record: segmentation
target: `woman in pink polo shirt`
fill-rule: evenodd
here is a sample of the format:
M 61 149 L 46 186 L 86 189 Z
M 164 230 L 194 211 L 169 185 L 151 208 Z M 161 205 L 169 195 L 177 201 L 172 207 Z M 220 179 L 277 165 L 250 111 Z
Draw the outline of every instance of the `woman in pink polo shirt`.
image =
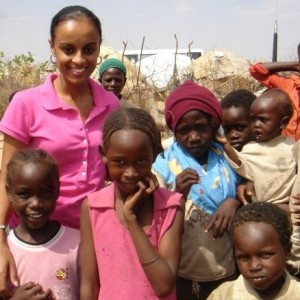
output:
M 64 8 L 53 17 L 50 30 L 50 46 L 52 54 L 52 60 L 55 60 L 59 74 L 50 74 L 42 85 L 16 93 L 13 100 L 8 107 L 0 124 L 0 131 L 4 133 L 4 145 L 0 183 L 0 244 L 0 286 L 0 292 L 6 289 L 6 276 L 8 267 L 12 283 L 18 284 L 12 257 L 6 243 L 5 231 L 7 222 L 12 226 L 17 225 L 17 220 L 14 216 L 10 217 L 11 209 L 5 190 L 6 166 L 11 157 L 17 150 L 27 147 L 38 147 L 48 152 L 56 158 L 60 166 L 60 195 L 53 217 L 62 224 L 79 229 L 79 216 L 82 199 L 88 194 L 99 189 L 104 186 L 105 169 L 98 150 L 98 146 L 102 141 L 102 126 L 106 117 L 119 106 L 118 100 L 114 94 L 106 91 L 96 82 L 89 78 L 96 66 L 102 37 L 101 25 L 99 19 L 89 10 L 80 6 L 70 6 Z

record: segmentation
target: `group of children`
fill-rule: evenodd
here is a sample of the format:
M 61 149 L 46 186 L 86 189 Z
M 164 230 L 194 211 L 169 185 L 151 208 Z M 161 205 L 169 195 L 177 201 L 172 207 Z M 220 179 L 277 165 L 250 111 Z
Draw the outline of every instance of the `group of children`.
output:
M 81 218 L 81 235 L 78 230 L 63 226 L 51 218 L 59 192 L 59 169 L 57 163 L 49 154 L 39 149 L 24 149 L 14 155 L 7 167 L 6 190 L 14 210 L 21 223 L 8 233 L 8 242 L 17 266 L 20 283 L 19 288 L 11 287 L 12 295 L 6 295 L 10 299 L 215 299 L 295 299 L 300 291 L 300 285 L 286 270 L 286 262 L 290 261 L 292 226 L 287 212 L 293 183 L 296 176 L 297 154 L 297 144 L 288 138 L 281 136 L 281 131 L 292 116 L 288 95 L 277 89 L 267 91 L 257 98 L 248 91 L 236 91 L 226 96 L 220 103 L 209 90 L 188 80 L 176 89 L 166 100 L 165 116 L 168 127 L 174 132 L 175 140 L 166 151 L 161 152 L 160 134 L 151 116 L 142 109 L 124 107 L 111 114 L 105 122 L 103 133 L 103 144 L 100 148 L 102 159 L 106 164 L 111 184 L 86 198 L 82 205 Z M 254 183 L 257 202 L 239 208 L 240 202 L 236 199 L 236 188 L 242 179 L 238 174 Z M 222 123 L 224 136 L 219 133 L 219 128 Z
M 1 131 L 5 134 L 1 176 L 0 237 L 0 299 L 25 300 L 55 299 L 60 300 L 178 299 L 183 300 L 220 299 L 296 299 L 300 291 L 299 279 L 300 235 L 300 184 L 298 143 L 282 134 L 298 139 L 298 110 L 287 94 L 279 89 L 268 90 L 258 97 L 247 91 L 234 91 L 220 102 L 210 90 L 191 81 L 184 82 L 166 98 L 164 114 L 167 126 L 174 134 L 174 140 L 164 151 L 161 144 L 160 133 L 151 116 L 144 110 L 119 103 L 126 78 L 126 69 L 120 61 L 107 60 L 100 66 L 99 81 L 103 87 L 89 78 L 96 66 L 102 39 L 102 31 L 99 19 L 89 10 L 80 6 L 69 6 L 59 11 L 52 20 L 50 30 L 50 46 L 53 60 L 57 65 L 59 72 L 48 76 L 44 84 L 16 94 L 1 121 Z M 254 184 L 250 204 L 242 206 L 236 194 L 250 184 Z M 269 77 L 272 67 L 265 65 L 260 69 Z M 299 89 L 293 84 L 293 99 L 298 99 Z M 6 237 L 8 220 L 11 228 Z M 270 79 L 273 88 L 276 82 Z

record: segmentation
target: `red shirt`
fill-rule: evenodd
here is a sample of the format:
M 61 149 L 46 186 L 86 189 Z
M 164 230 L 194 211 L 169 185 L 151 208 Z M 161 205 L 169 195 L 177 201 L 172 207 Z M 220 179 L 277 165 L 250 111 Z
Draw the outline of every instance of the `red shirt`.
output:
M 300 77 L 296 75 L 292 75 L 289 77 L 283 77 L 275 73 L 270 73 L 267 69 L 263 67 L 261 63 L 257 63 L 252 65 L 249 70 L 251 75 L 256 79 L 269 88 L 279 88 L 288 93 L 291 99 L 294 113 L 287 127 L 282 131 L 283 135 L 293 138 L 294 140 L 298 140 L 300 137 L 300 101 L 299 97 L 300 87 Z

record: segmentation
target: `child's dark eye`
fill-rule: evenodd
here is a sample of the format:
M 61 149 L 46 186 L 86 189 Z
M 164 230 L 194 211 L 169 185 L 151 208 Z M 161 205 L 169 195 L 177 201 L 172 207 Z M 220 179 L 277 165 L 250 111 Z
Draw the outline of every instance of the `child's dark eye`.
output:
M 50 189 L 52 190 L 47 190 L 43 191 L 42 195 L 44 199 L 52 199 L 54 198 L 56 193 L 54 189 Z
M 176 132 L 178 134 L 184 135 L 189 133 L 189 129 L 187 128 L 179 128 L 181 129 L 177 129 Z
M 236 128 L 237 131 L 243 131 L 246 127 L 247 126 L 238 125 Z
M 260 119 L 259 117 L 259 121 L 263 123 L 267 122 L 266 121 L 266 119 L 261 117 Z
M 26 199 L 30 198 L 31 194 L 28 192 L 21 192 L 17 193 L 17 196 L 22 199 Z
M 274 253 L 267 252 L 263 252 L 261 255 L 262 258 L 266 259 L 270 258 L 273 254 Z
M 141 165 L 143 165 L 148 164 L 149 160 L 147 159 L 140 159 L 139 161 L 138 159 L 138 164 Z
M 245 255 L 237 255 L 236 258 L 238 261 L 244 261 L 244 262 L 249 260 L 249 256 Z
M 123 166 L 125 163 L 125 161 L 120 159 L 114 159 L 112 162 L 113 164 L 119 166 Z

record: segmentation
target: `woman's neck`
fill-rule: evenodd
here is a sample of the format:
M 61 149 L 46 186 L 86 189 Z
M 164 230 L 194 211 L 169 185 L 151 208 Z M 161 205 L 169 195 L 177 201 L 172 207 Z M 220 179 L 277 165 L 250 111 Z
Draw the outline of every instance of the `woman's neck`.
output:
M 93 95 L 88 82 L 82 85 L 76 86 L 68 84 L 64 81 L 62 77 L 58 76 L 53 83 L 54 87 L 59 98 L 65 103 L 77 110 L 79 113 L 84 124 L 85 123 L 91 110 L 92 110 L 94 106 Z
M 54 88 L 60 99 L 69 104 L 71 103 L 69 102 L 75 103 L 79 103 L 77 102 L 84 101 L 87 97 L 87 95 L 90 96 L 92 95 L 88 82 L 83 83 L 85 84 L 77 85 L 73 85 L 70 83 L 66 82 L 62 76 L 58 76 L 53 82 Z

